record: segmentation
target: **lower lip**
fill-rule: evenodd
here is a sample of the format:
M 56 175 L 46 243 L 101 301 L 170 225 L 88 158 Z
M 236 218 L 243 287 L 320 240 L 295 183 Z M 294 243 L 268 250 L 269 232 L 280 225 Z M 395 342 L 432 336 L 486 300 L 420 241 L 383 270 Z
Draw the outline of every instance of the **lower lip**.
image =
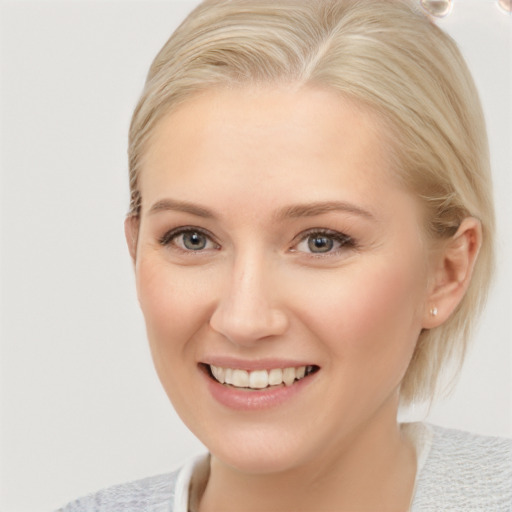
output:
M 290 387 L 285 385 L 259 390 L 246 390 L 238 389 L 221 384 L 202 372 L 203 377 L 207 380 L 207 385 L 210 392 L 214 399 L 221 404 L 231 409 L 249 411 L 266 409 L 279 406 L 289 401 L 308 386 L 316 376 L 316 372 L 295 382 Z

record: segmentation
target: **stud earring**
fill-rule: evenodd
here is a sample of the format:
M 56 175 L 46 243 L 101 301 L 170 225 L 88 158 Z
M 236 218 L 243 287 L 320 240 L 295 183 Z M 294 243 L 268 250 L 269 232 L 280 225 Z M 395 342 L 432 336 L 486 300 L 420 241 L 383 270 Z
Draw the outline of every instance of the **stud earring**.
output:
M 432 316 L 437 316 L 438 312 L 438 311 L 437 307 L 432 307 L 430 310 L 431 317 Z
M 421 6 L 429 13 L 433 16 L 440 18 L 446 16 L 451 12 L 453 0 L 420 0 Z

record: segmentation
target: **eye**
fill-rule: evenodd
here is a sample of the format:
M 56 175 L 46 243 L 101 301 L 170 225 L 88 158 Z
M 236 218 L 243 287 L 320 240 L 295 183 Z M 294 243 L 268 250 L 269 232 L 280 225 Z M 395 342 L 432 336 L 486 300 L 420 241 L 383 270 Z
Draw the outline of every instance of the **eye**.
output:
M 343 248 L 351 248 L 355 246 L 353 239 L 349 236 L 339 232 L 328 230 L 315 230 L 304 234 L 293 250 L 295 252 L 301 252 L 319 255 L 336 253 Z
M 169 231 L 160 239 L 160 243 L 165 246 L 173 245 L 182 250 L 189 252 L 189 251 L 198 252 L 206 250 L 217 249 L 219 247 L 211 238 L 208 234 L 197 228 L 180 228 Z

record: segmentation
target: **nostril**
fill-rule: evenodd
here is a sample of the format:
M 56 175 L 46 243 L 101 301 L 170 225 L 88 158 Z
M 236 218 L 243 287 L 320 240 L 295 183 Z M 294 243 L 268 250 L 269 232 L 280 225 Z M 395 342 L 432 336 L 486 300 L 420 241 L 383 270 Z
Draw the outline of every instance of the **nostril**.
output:
M 282 335 L 288 329 L 288 319 L 286 313 L 277 309 L 264 308 L 254 309 L 235 306 L 230 308 L 224 305 L 219 307 L 212 315 L 210 319 L 210 327 L 215 331 L 223 336 L 235 344 L 249 344 L 260 340 Z

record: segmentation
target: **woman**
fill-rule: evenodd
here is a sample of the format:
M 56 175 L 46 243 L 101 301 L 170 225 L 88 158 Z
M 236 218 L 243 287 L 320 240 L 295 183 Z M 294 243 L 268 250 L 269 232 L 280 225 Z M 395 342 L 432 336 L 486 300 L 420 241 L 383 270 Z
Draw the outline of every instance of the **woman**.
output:
M 462 361 L 473 322 L 484 301 L 492 269 L 493 212 L 485 127 L 473 81 L 455 44 L 408 1 L 342 0 L 309 1 L 209 0 L 197 7 L 156 56 L 132 121 L 129 141 L 131 204 L 125 227 L 154 363 L 164 388 L 183 421 L 208 448 L 210 455 L 190 462 L 180 472 L 112 488 L 69 505 L 63 510 L 286 511 L 510 510 L 512 506 L 512 448 L 510 442 L 417 424 L 397 423 L 398 404 L 434 399 L 441 371 L 449 361 Z

